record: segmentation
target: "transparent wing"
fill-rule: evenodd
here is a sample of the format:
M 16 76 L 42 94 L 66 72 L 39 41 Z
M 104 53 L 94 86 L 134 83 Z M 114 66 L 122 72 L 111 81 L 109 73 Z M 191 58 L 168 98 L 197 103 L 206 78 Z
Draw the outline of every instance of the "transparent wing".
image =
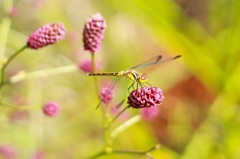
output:
M 105 98 L 107 98 L 110 92 L 114 89 L 118 82 L 123 76 L 119 76 L 121 77 L 116 77 L 111 83 L 108 87 L 106 92 L 104 96 L 103 95 L 103 100 L 100 99 L 100 101 L 96 108 L 96 109 L 101 105 Z
M 155 64 L 164 62 L 174 60 L 181 57 L 181 55 L 176 55 L 178 56 L 168 58 L 166 59 L 162 59 L 162 57 L 163 56 L 159 55 L 146 61 L 142 63 L 131 68 L 131 69 L 135 69 L 141 67 L 145 67 L 146 66 Z

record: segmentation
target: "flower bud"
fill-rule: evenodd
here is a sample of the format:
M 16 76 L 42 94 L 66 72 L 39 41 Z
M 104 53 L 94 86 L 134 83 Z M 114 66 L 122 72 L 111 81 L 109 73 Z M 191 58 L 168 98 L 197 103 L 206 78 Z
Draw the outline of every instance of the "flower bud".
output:
M 49 45 L 53 44 L 57 42 L 65 37 L 65 34 L 66 30 L 63 23 L 50 23 L 52 24 L 47 24 L 43 26 L 31 34 L 28 38 L 27 42 L 27 46 L 32 49 L 38 49 L 46 46 Z
M 102 41 L 104 37 L 104 33 L 106 28 L 106 22 L 104 18 L 102 17 L 100 13 L 96 13 L 98 14 L 92 15 L 87 21 L 84 27 L 83 34 L 83 36 L 84 50 L 89 51 L 92 53 L 94 53 L 99 50 Z
M 56 116 L 59 112 L 59 107 L 58 103 L 54 102 L 50 102 L 46 103 L 43 107 L 43 111 L 45 115 L 52 117 L 52 116 Z
M 142 88 L 132 91 L 128 97 L 128 103 L 131 107 L 136 108 L 145 108 L 159 105 L 163 102 L 162 101 L 164 98 L 162 91 L 162 90 L 156 87 L 142 87 Z

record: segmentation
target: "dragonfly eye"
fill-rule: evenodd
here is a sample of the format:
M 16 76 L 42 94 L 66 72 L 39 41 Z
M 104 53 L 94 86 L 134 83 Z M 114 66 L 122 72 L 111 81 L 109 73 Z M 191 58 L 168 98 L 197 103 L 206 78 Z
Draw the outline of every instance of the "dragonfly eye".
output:
M 141 74 L 140 78 L 140 82 L 143 83 L 147 82 L 148 78 L 146 74 L 144 73 L 142 74 Z

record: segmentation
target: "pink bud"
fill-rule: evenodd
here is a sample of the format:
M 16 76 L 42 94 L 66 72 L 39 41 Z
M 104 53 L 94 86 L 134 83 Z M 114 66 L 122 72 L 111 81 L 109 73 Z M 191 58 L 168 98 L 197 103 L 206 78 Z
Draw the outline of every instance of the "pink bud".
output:
M 104 18 L 102 17 L 100 13 L 96 13 L 98 14 L 92 15 L 87 21 L 84 27 L 83 34 L 84 50 L 90 51 L 91 53 L 95 53 L 100 48 L 101 44 L 102 41 L 104 37 L 104 33 L 106 28 L 106 22 Z
M 56 116 L 59 112 L 59 105 L 55 102 L 49 102 L 45 104 L 43 108 L 43 110 L 44 114 L 51 117 L 52 116 Z
M 52 24 L 47 24 L 43 26 L 31 34 L 28 38 L 27 42 L 27 46 L 32 49 L 38 49 L 46 46 L 49 45 L 53 44 L 57 42 L 65 37 L 65 34 L 66 30 L 63 23 L 50 23 Z

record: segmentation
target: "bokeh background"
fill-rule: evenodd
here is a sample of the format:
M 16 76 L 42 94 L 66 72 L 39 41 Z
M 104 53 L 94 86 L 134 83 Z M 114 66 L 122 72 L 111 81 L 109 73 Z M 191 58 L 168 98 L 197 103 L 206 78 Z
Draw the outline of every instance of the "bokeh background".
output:
M 93 78 L 76 68 L 80 62 L 90 58 L 90 54 L 83 50 L 82 32 L 86 19 L 98 12 L 107 20 L 107 27 L 101 49 L 96 54 L 96 58 L 100 63 L 103 71 L 117 71 L 126 69 L 160 54 L 165 58 L 181 54 L 183 58 L 143 69 L 149 75 L 149 82 L 163 90 L 165 98 L 157 117 L 150 121 L 141 120 L 124 131 L 115 139 L 113 147 L 117 149 L 144 151 L 159 143 L 161 145 L 160 149 L 153 151 L 152 155 L 158 159 L 240 159 L 240 108 L 239 104 L 240 76 L 240 65 L 239 61 L 240 53 L 240 1 L 236 0 L 156 0 L 142 1 L 134 0 L 130 1 L 104 0 L 19 0 L 15 1 L 7 0 L 0 0 L 0 48 L 1 58 L 8 57 L 26 43 L 27 36 L 42 25 L 53 22 L 63 22 L 67 29 L 66 38 L 55 45 L 40 49 L 36 51 L 28 49 L 18 56 L 8 68 L 6 73 L 8 78 L 17 75 L 41 70 L 41 77 L 20 80 L 1 89 L 0 126 L 0 145 L 10 145 L 14 150 L 18 159 L 32 158 L 37 152 L 40 157 L 49 159 L 62 158 L 86 158 L 104 149 L 104 140 L 101 110 L 94 110 L 98 102 Z M 55 101 L 59 103 L 61 111 L 56 117 L 52 118 L 47 117 L 43 114 L 40 106 L 49 101 Z M 112 154 L 101 158 L 121 158 L 133 159 L 147 157 L 122 154 Z M 99 78 L 99 84 L 112 80 L 112 78 L 103 77 Z M 128 110 L 129 119 L 140 110 Z M 70 71 L 59 71 L 66 67 L 71 67 Z M 124 121 L 118 120 L 115 124 L 119 125 Z M 126 87 L 121 89 L 126 92 Z

